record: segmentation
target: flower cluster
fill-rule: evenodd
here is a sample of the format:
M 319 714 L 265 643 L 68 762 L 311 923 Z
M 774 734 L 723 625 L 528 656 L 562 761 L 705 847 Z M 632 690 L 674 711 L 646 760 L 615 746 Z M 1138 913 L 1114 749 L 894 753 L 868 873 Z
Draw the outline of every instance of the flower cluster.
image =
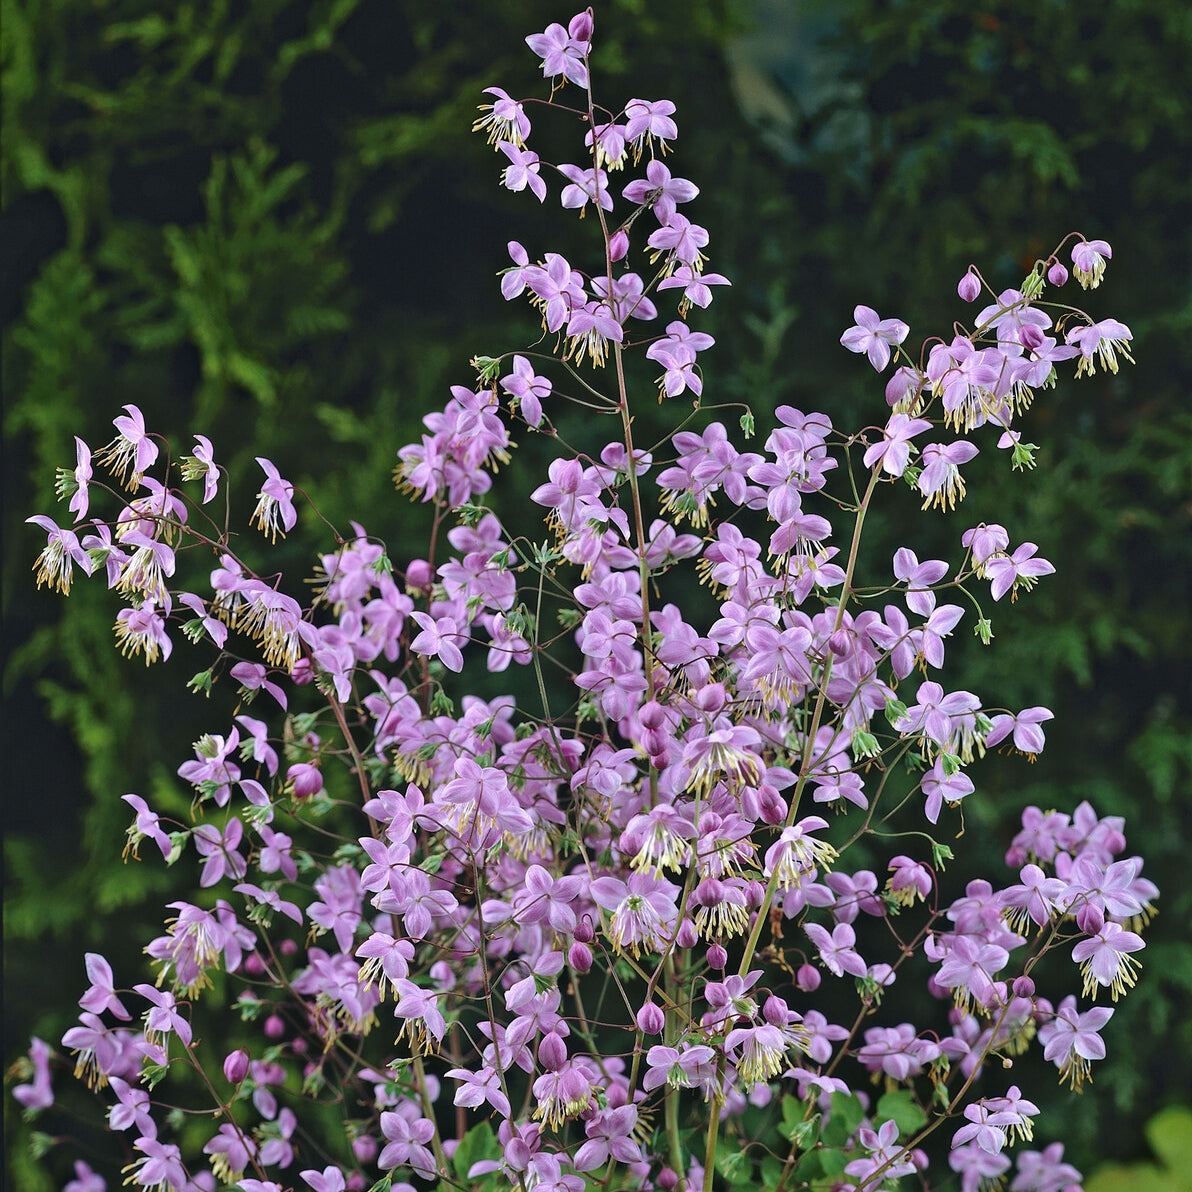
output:
M 504 159 L 503 186 L 560 202 L 596 227 L 592 268 L 510 242 L 503 298 L 528 301 L 549 345 L 484 359 L 397 459 L 396 481 L 434 509 L 431 557 L 396 560 L 358 524 L 320 559 L 314 600 L 291 595 L 202 513 L 227 479 L 203 435 L 175 473 L 133 405 L 95 458 L 133 497 L 96 481 L 86 443 L 59 488 L 79 523 L 104 499 L 124 507 L 77 532 L 31 517 L 48 535 L 36 576 L 67 594 L 75 565 L 123 598 L 116 642 L 148 663 L 169 658 L 178 632 L 214 656 L 193 687 L 234 682 L 242 702 L 176 771 L 192 797 L 192 821 L 169 822 L 134 794 L 130 850 L 147 837 L 196 886 L 146 948 L 156 980 L 120 985 L 105 957 L 89 954 L 79 1022 L 61 1040 L 128 1144 L 127 1183 L 143 1189 L 343 1192 L 384 1187 L 705 1189 L 756 1161 L 762 1186 L 876 1189 L 939 1164 L 926 1141 L 946 1119 L 958 1122 L 946 1159 L 968 1190 L 1001 1175 L 1039 1111 L 1016 1087 L 980 1096 L 987 1061 L 1037 1048 L 1075 1088 L 1090 1078 L 1111 1006 L 1136 980 L 1142 929 L 1157 895 L 1114 818 L 1027 809 L 1003 878 L 982 874 L 950 898 L 943 870 L 951 850 L 930 836 L 975 789 L 982 756 L 1005 742 L 1032 758 L 1044 748 L 1049 709 L 1002 710 L 944 680 L 948 639 L 973 604 L 982 641 L 991 637 L 982 602 L 1025 594 L 1054 567 L 999 524 L 965 531 L 950 562 L 899 548 L 876 595 L 854 586 L 865 513 L 889 485 L 911 485 L 929 509 L 965 499 L 963 472 L 992 436 L 1017 469 L 1034 461 L 1018 427 L 1033 398 L 1072 359 L 1077 376 L 1128 355 L 1129 329 L 1042 301 L 1068 275 L 1053 257 L 918 357 L 908 354 L 909 324 L 859 305 L 841 343 L 882 371 L 896 360 L 880 422 L 848 433 L 823 414 L 781 405 L 759 451 L 738 448 L 722 421 L 693 422 L 652 452 L 634 445 L 628 359 L 652 362 L 650 401 L 705 393 L 701 356 L 715 341 L 685 321 L 727 279 L 706 270 L 709 233 L 682 211 L 700 191 L 662 162 L 679 135 L 670 101 L 633 98 L 611 111 L 592 98 L 592 11 L 527 38 L 560 109 L 586 127 L 582 162 L 550 165 L 531 149 L 530 105 L 493 86 L 477 124 Z M 564 403 L 583 400 L 619 433 L 554 459 L 529 498 L 548 528 L 528 535 L 482 503 L 519 427 L 551 436 Z M 270 542 L 298 525 L 302 494 L 266 458 L 252 521 Z M 883 857 L 884 876 L 849 859 L 878 816 L 904 819 L 922 852 Z M 1056 1144 L 1020 1155 L 1016 1189 L 1052 1189 L 1079 1179 Z M 530 667 L 542 705 L 468 694 L 466 674 Z M 166 1077 L 201 1069 L 215 1116 L 181 1132 Z M 32 1113 L 53 1105 L 52 1048 L 35 1040 L 17 1099 Z M 241 1023 L 218 1056 L 191 1023 L 220 994 Z M 922 989 L 922 1022 L 883 1018 L 882 995 L 898 981 Z M 1071 255 L 1081 284 L 1100 283 L 1109 246 L 1079 239 Z M 1082 987 L 1055 1004 L 1034 991 L 1042 964 Z M 210 568 L 198 592 L 181 586 L 181 541 Z M 973 302 L 983 285 L 970 269 L 959 294 Z M 80 1163 L 79 1187 L 104 1183 Z

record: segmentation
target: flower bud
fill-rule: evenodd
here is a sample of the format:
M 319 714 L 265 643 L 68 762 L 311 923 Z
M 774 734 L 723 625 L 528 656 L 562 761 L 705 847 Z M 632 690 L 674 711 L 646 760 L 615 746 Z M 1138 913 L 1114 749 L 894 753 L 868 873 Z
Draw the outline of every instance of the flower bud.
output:
M 665 1024 L 665 1015 L 661 1008 L 652 1002 L 647 1002 L 637 1011 L 636 1020 L 638 1027 L 644 1034 L 654 1036 L 662 1034 Z
M 726 967 L 728 958 L 725 948 L 719 944 L 713 944 L 707 949 L 706 956 L 709 966 L 714 970 L 721 971 Z
M 298 947 L 297 942 L 291 939 L 286 939 L 281 942 L 280 949 L 283 956 L 292 956 L 297 953 Z
M 592 966 L 593 960 L 591 949 L 584 943 L 577 941 L 571 944 L 568 953 L 568 963 L 575 972 L 582 974 L 589 972 Z
M 283 1019 L 277 1015 L 270 1015 L 265 1021 L 263 1029 L 266 1036 L 271 1039 L 277 1039 L 282 1037 L 285 1033 L 285 1024 Z
M 758 789 L 760 817 L 762 821 L 768 825 L 774 826 L 784 823 L 787 812 L 787 805 L 775 787 L 763 783 Z
M 1060 261 L 1056 260 L 1050 266 L 1047 273 L 1048 282 L 1057 287 L 1065 284 L 1069 276 L 1067 268 Z
M 644 750 L 651 755 L 662 754 L 667 750 L 668 739 L 666 733 L 660 729 L 647 727 L 641 733 L 641 744 Z
M 696 707 L 705 712 L 715 714 L 721 711 L 727 700 L 727 694 L 723 684 L 716 682 L 702 687 L 695 694 L 692 701 Z
M 693 948 L 698 941 L 698 932 L 693 922 L 689 919 L 685 919 L 679 926 L 676 938 L 676 945 L 681 948 Z
M 666 711 L 657 701 L 650 701 L 641 706 L 638 716 L 639 720 L 645 728 L 660 728 L 666 721 Z
M 298 798 L 306 798 L 316 794 L 323 789 L 323 778 L 317 767 L 307 763 L 298 763 L 289 767 L 287 774 L 287 781 L 292 783 L 294 796 Z
M 655 1181 L 658 1188 L 665 1192 L 673 1192 L 678 1185 L 679 1179 L 678 1175 L 671 1168 L 667 1167 L 661 1169 L 658 1173 Z
M 611 260 L 615 262 L 621 260 L 627 255 L 629 247 L 629 240 L 628 233 L 622 229 L 614 233 L 609 242 L 609 251 Z
M 1012 989 L 1016 997 L 1031 998 L 1035 995 L 1035 982 L 1029 977 L 1024 975 L 1015 979 L 1012 984 Z
M 374 1137 L 363 1133 L 352 1142 L 352 1149 L 354 1157 L 362 1164 L 371 1164 L 378 1151 L 378 1143 Z
M 803 992 L 813 992 L 819 987 L 821 979 L 819 971 L 812 964 L 804 964 L 797 969 L 796 978 L 797 988 Z
M 584 11 L 574 16 L 570 21 L 568 27 L 568 35 L 577 42 L 590 42 L 593 32 L 594 22 L 593 12 L 590 7 Z
M 223 1061 L 223 1073 L 225 1078 L 230 1084 L 239 1085 L 244 1079 L 248 1071 L 250 1059 L 248 1053 L 242 1049 L 237 1049 L 228 1054 Z
M 594 930 L 590 919 L 586 917 L 578 920 L 572 932 L 573 939 L 581 943 L 590 943 L 594 937 Z
M 744 891 L 746 905 L 752 909 L 757 909 L 761 907 L 765 897 L 765 887 L 757 879 L 752 879 L 746 883 Z
M 1043 330 L 1034 324 L 1027 324 L 1020 329 L 1019 336 L 1020 341 L 1025 348 L 1035 350 L 1042 346 L 1045 338 Z
M 1087 935 L 1094 936 L 1100 933 L 1104 926 L 1104 913 L 1098 906 L 1087 902 L 1078 909 L 1076 916 L 1076 922 L 1081 931 Z
M 406 589 L 419 592 L 429 589 L 433 582 L 434 570 L 428 561 L 420 559 L 410 561 L 405 570 Z
M 961 279 L 957 287 L 957 292 L 961 299 L 967 302 L 974 302 L 979 295 L 981 290 L 980 280 L 971 266 L 969 270 Z
M 559 1070 L 567 1060 L 567 1047 L 562 1037 L 553 1031 L 544 1035 L 538 1047 L 538 1061 L 546 1071 L 554 1072 Z
M 765 1019 L 771 1026 L 785 1027 L 789 1019 L 789 1009 L 785 1000 L 772 994 L 764 1003 L 762 1012 Z
M 258 953 L 252 952 L 245 957 L 244 964 L 244 968 L 247 974 L 254 977 L 260 976 L 265 970 L 264 962 Z
M 345 1192 L 364 1192 L 370 1183 L 361 1171 L 351 1172 L 345 1183 Z

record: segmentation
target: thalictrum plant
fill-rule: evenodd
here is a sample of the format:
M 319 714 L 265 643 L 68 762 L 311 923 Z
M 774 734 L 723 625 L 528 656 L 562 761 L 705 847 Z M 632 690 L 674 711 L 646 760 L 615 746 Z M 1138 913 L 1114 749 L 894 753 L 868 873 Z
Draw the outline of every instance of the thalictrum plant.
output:
M 79 571 L 117 595 L 116 645 L 147 664 L 168 660 L 183 637 L 204 657 L 191 688 L 232 687 L 239 703 L 176 768 L 192 799 L 188 817 L 171 819 L 134 793 L 127 854 L 170 866 L 177 890 L 144 971 L 116 974 L 104 955 L 88 954 L 79 1020 L 56 1046 L 35 1039 L 13 1094 L 31 1116 L 50 1111 L 63 1064 L 95 1091 L 124 1155 L 125 1183 L 151 1190 L 537 1189 L 888 1188 L 897 1180 L 937 1186 L 949 1166 L 967 1192 L 1000 1179 L 1040 1112 L 1000 1071 L 1032 1049 L 1078 1089 L 1105 1053 L 1099 1033 L 1138 975 L 1141 932 L 1156 896 L 1115 817 L 1029 808 L 1004 862 L 970 875 L 944 871 L 964 810 L 996 745 L 1036 756 L 1050 709 L 998 709 L 944 672 L 948 638 L 962 626 L 990 644 L 994 603 L 1027 595 L 1054 567 L 1000 524 L 977 521 L 942 560 L 900 547 L 875 587 L 858 583 L 869 509 L 904 487 L 935 517 L 965 500 L 964 470 L 993 455 L 1016 484 L 1035 461 L 1024 434 L 1032 401 L 1074 360 L 1076 377 L 1129 360 L 1130 329 L 1072 306 L 1061 248 L 996 296 L 969 265 L 956 289 L 977 315 L 915 346 L 908 323 L 859 304 L 840 342 L 888 377 L 869 426 L 839 430 L 829 414 L 780 406 L 766 428 L 747 409 L 718 406 L 697 316 L 730 282 L 709 269 L 696 184 L 671 172 L 680 129 L 667 99 L 598 100 L 592 10 L 526 38 L 548 84 L 545 97 L 517 99 L 495 85 L 476 125 L 500 156 L 502 185 L 578 212 L 583 235 L 567 246 L 510 244 L 500 294 L 529 305 L 542 326 L 501 357 L 479 357 L 418 442 L 397 449 L 396 481 L 434 514 L 427 557 L 396 558 L 360 525 L 333 534 L 313 587 L 271 571 L 267 552 L 211 512 L 233 486 L 204 435 L 179 462 L 128 404 L 111 443 L 93 452 L 81 439 L 58 484 L 74 523 L 30 517 L 47 536 L 36 579 L 68 595 Z M 502 521 L 492 479 L 521 439 L 534 435 L 555 454 L 528 500 L 546 525 L 530 535 Z M 293 529 L 309 502 L 266 457 L 251 522 L 270 545 Z M 1056 1142 L 1019 1152 L 1014 1190 L 1046 1192 L 1079 1179 Z M 550 163 L 529 147 L 539 120 L 578 124 L 577 161 Z M 527 667 L 538 702 L 470 694 L 470 676 Z M 1100 285 L 1111 247 L 1075 234 L 1064 243 L 1080 285 Z M 634 412 L 661 400 L 676 411 L 671 436 L 639 442 Z M 72 1192 L 98 1192 L 106 1181 L 80 1158 Z

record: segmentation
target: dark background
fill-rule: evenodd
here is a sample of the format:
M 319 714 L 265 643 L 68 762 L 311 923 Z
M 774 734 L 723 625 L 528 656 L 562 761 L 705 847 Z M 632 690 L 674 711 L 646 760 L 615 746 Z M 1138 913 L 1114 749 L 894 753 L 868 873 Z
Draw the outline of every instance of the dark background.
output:
M 159 866 L 118 862 L 130 789 L 163 806 L 186 803 L 174 772 L 202 731 L 222 731 L 222 711 L 182 692 L 197 663 L 185 647 L 149 672 L 111 648 L 112 602 L 80 582 L 69 599 L 34 591 L 30 565 L 42 541 L 24 517 L 55 512 L 53 468 L 74 465 L 72 433 L 99 447 L 125 401 L 185 451 L 195 430 L 210 436 L 248 503 L 265 453 L 342 529 L 355 517 L 402 559 L 424 542 L 425 512 L 392 492 L 394 454 L 455 383 L 470 384 L 469 357 L 527 342 L 534 330 L 524 309 L 503 304 L 494 279 L 514 238 L 536 255 L 573 235 L 570 214 L 497 189 L 501 160 L 469 128 L 488 84 L 522 95 L 544 91 L 522 37 L 570 14 L 562 5 L 264 0 L 249 4 L 8 0 L 3 23 L 5 698 L 5 1058 L 11 1064 L 34 1031 L 55 1045 L 72 1019 L 87 949 L 128 958 L 159 928 L 166 874 Z M 1189 700 L 1192 483 L 1191 351 L 1192 17 L 1169 0 L 964 2 L 608 0 L 596 6 L 595 80 L 607 98 L 673 98 L 680 130 L 671 168 L 703 188 L 691 215 L 711 230 L 710 266 L 735 282 L 698 321 L 719 340 L 705 365 L 706 403 L 748 401 L 763 435 L 776 404 L 825 409 L 840 427 L 882 420 L 881 382 L 837 343 L 859 301 L 909 321 L 915 341 L 963 317 L 954 284 L 972 261 L 997 289 L 1018 284 L 1032 261 L 1072 229 L 1114 246 L 1106 281 L 1082 305 L 1131 325 L 1138 366 L 1041 393 L 1023 426 L 1041 466 L 1023 478 L 986 453 L 969 469 L 969 500 L 956 515 L 919 516 L 909 501 L 876 521 L 870 564 L 876 576 L 907 533 L 921 557 L 952 557 L 961 528 L 998 520 L 1058 566 L 1028 602 L 995 609 L 995 649 L 958 646 L 951 674 L 996 705 L 1053 707 L 1047 750 L 1034 768 L 1015 758 L 981 769 L 962 847 L 1002 852 L 1026 804 L 1070 810 L 1081 800 L 1126 819 L 1128 839 L 1163 892 L 1138 984 L 1105 1031 L 1111 1055 L 1082 1099 L 1043 1083 L 1047 1139 L 1063 1138 L 1077 1167 L 1146 1154 L 1142 1125 L 1163 1105 L 1192 1101 L 1187 860 L 1192 728 Z M 6 1099 L 16 1187 L 59 1187 L 70 1166 L 52 1158 L 53 1180 L 27 1164 L 25 1128 Z M 286 544 L 299 571 L 328 540 L 311 517 Z M 547 457 L 534 447 L 496 487 L 528 492 Z

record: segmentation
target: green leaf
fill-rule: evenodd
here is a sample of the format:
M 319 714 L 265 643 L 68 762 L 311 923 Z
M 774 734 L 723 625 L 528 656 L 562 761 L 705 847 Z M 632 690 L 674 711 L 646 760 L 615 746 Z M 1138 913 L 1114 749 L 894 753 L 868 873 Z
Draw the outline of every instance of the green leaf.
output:
M 776 1189 L 781 1179 L 784 1165 L 776 1156 L 768 1155 L 762 1161 L 760 1165 L 761 1185 L 762 1189 Z
M 1192 1111 L 1186 1107 L 1174 1106 L 1162 1111 L 1149 1120 L 1146 1126 L 1147 1139 L 1155 1155 L 1174 1172 L 1192 1173 Z
M 826 1146 L 841 1147 L 845 1144 L 865 1115 L 864 1107 L 859 1099 L 854 1095 L 846 1095 L 839 1092 L 833 1092 L 831 1100 L 831 1110 L 829 1118 L 823 1130 L 823 1140 Z
M 471 1128 L 460 1141 L 451 1160 L 456 1174 L 461 1179 L 467 1179 L 467 1173 L 476 1162 L 499 1160 L 503 1150 L 489 1123 L 485 1122 Z
M 886 1120 L 892 1120 L 897 1124 L 901 1136 L 911 1135 L 924 1127 L 928 1121 L 924 1111 L 915 1101 L 910 1090 L 899 1090 L 887 1093 L 878 1100 L 875 1122 L 879 1124 Z

